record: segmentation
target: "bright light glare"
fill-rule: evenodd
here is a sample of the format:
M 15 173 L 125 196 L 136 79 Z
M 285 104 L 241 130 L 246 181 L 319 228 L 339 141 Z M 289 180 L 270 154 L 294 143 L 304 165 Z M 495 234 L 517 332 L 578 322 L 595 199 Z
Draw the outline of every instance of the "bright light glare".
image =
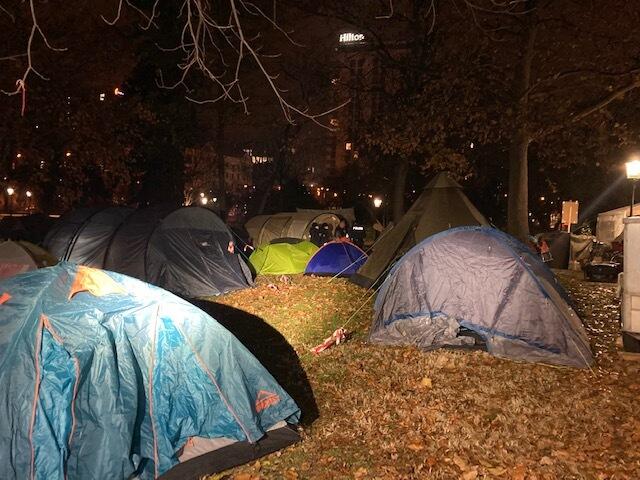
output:
M 10 187 L 9 186 L 6 190 L 6 191 L 9 196 L 13 195 L 15 191 L 14 188 Z
M 382 206 L 383 201 L 381 198 L 377 197 L 373 199 L 373 201 L 374 207 L 378 208 Z
M 30 191 L 26 191 L 26 196 L 29 198 L 33 197 L 32 196 L 32 192 Z
M 203 205 L 207 205 L 208 201 L 208 198 L 206 197 L 202 197 L 200 200 Z
M 635 158 L 630 161 L 626 163 L 626 175 L 628 179 L 640 179 L 640 159 Z
M 71 156 L 71 152 L 69 151 L 68 150 L 65 154 L 66 157 L 70 157 Z

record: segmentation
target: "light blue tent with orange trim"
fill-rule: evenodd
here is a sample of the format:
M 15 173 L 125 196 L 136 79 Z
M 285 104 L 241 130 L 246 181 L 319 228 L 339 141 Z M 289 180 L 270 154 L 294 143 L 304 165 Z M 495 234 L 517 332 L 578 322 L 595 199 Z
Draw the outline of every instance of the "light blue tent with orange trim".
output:
M 0 477 L 4 480 L 44 479 L 48 480 L 157 478 L 189 464 L 194 456 L 205 473 L 212 473 L 255 458 L 246 452 L 268 453 L 293 442 L 298 436 L 283 433 L 289 423 L 297 423 L 300 412 L 294 401 L 246 348 L 212 317 L 185 301 L 161 289 L 120 274 L 64 263 L 57 266 L 22 274 L 0 282 Z M 267 449 L 255 446 L 267 441 Z

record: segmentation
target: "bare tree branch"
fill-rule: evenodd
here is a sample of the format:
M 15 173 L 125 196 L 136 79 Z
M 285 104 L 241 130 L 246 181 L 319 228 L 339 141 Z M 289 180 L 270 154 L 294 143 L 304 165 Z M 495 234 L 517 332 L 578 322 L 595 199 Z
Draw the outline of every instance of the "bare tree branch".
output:
M 539 139 L 544 136 L 554 133 L 564 128 L 569 124 L 576 123 L 601 110 L 614 101 L 622 97 L 627 93 L 640 87 L 640 78 L 636 77 L 629 83 L 619 88 L 614 90 L 599 100 L 575 113 L 564 122 L 555 125 L 546 129 L 541 130 L 535 137 Z
M 49 79 L 36 70 L 33 64 L 33 42 L 38 34 L 47 48 L 53 51 L 65 51 L 67 48 L 58 48 L 51 46 L 46 36 L 39 25 L 35 7 L 34 0 L 29 1 L 32 24 L 28 40 L 26 53 L 21 55 L 27 57 L 27 67 L 22 77 L 16 80 L 16 89 L 12 91 L 0 90 L 3 93 L 10 96 L 21 94 L 22 98 L 21 114 L 24 115 L 26 107 L 26 100 L 27 80 L 31 72 L 44 80 Z
M 10 20 L 15 23 L 15 19 L 14 15 L 1 4 L 0 5 L 0 12 L 3 12 L 12 19 Z
M 300 43 L 296 42 L 286 30 L 251 0 L 228 0 L 229 18 L 223 24 L 212 16 L 213 0 L 183 0 L 179 10 L 178 18 L 184 22 L 181 33 L 179 44 L 173 47 L 158 47 L 164 52 L 183 52 L 184 56 L 177 66 L 180 74 L 176 80 L 167 84 L 162 73 L 157 83 L 160 88 L 173 89 L 181 87 L 189 91 L 187 83 L 190 75 L 193 71 L 198 71 L 219 89 L 220 94 L 208 99 L 198 99 L 189 93 L 184 97 L 197 104 L 206 104 L 224 100 L 243 105 L 244 112 L 249 114 L 248 98 L 243 91 L 240 80 L 242 67 L 248 59 L 256 65 L 275 97 L 287 121 L 293 123 L 298 115 L 327 128 L 319 119 L 342 107 L 348 102 L 320 113 L 310 113 L 307 108 L 296 106 L 284 95 L 288 92 L 279 85 L 278 76 L 265 65 L 264 60 L 268 58 L 276 58 L 280 54 L 264 54 L 258 42 L 261 38 L 260 32 L 248 37 L 242 19 L 242 13 L 261 19 L 280 33 L 293 45 L 303 47 Z M 112 20 L 102 19 L 110 25 L 115 24 L 122 14 L 123 5 L 128 5 L 139 11 L 129 0 L 119 0 L 116 17 Z M 144 15 L 147 27 L 153 24 L 157 13 L 157 0 L 150 14 Z M 229 56 L 228 51 L 234 52 Z

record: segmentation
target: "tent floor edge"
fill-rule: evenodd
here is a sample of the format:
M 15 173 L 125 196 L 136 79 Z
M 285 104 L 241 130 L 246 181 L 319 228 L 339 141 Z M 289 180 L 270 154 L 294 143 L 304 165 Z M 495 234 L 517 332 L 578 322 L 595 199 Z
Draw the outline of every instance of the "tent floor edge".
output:
M 249 463 L 259 458 L 275 452 L 298 442 L 301 438 L 294 426 L 287 425 L 283 427 L 267 432 L 264 437 L 254 444 L 244 441 L 238 442 L 199 456 L 175 466 L 160 476 L 157 480 L 198 480 L 204 476 L 221 472 L 240 465 Z

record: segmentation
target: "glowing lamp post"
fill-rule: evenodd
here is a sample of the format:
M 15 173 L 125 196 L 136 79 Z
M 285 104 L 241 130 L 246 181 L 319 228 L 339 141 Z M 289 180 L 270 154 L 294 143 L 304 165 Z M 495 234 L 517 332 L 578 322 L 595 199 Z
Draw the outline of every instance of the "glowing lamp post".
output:
M 10 196 L 12 196 L 15 192 L 14 188 L 10 187 L 9 186 L 6 190 L 7 194 Z
M 380 208 L 383 202 L 383 201 L 381 198 L 377 197 L 373 199 L 373 204 L 375 208 Z
M 635 158 L 626 163 L 626 175 L 628 179 L 633 180 L 632 187 L 632 193 L 630 209 L 630 216 L 633 216 L 633 208 L 635 201 L 635 193 L 636 185 L 640 177 L 640 159 Z

